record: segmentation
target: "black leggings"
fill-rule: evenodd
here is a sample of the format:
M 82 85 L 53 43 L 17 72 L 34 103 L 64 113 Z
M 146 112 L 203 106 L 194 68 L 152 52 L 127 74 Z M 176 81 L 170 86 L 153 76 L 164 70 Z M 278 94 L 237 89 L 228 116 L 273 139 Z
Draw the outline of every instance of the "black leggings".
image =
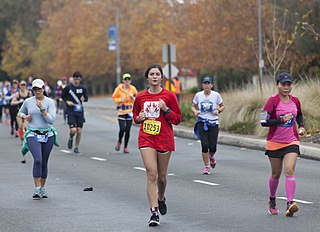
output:
M 208 151 L 212 154 L 216 154 L 215 153 L 217 149 L 217 141 L 218 137 L 219 129 L 218 125 L 214 126 L 215 127 L 209 126 L 207 131 L 204 131 L 204 124 L 203 122 L 199 122 L 197 125 L 197 129 L 200 137 L 201 142 L 202 150 L 203 153 L 207 153 Z
M 2 121 L 3 109 L 3 105 L 0 105 L 0 123 Z
M 125 139 L 124 148 L 128 148 L 127 147 L 129 141 L 130 135 L 130 131 L 132 123 L 132 118 L 127 115 L 119 115 L 118 117 L 119 127 L 120 131 L 119 129 L 118 142 L 122 143 L 121 142 L 125 132 Z
M 11 121 L 11 128 L 14 129 L 18 130 L 18 125 L 16 117 L 18 112 L 18 107 L 16 106 L 9 106 L 9 109 Z

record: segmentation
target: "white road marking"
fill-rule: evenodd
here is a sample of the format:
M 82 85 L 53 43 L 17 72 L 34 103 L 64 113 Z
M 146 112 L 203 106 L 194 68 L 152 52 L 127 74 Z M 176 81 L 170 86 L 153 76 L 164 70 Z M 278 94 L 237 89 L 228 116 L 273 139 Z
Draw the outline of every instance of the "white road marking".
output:
M 73 153 L 71 151 L 65 150 L 60 150 L 61 152 L 68 153 Z
M 174 173 L 169 173 L 168 176 L 174 176 Z
M 141 167 L 134 167 L 134 169 L 144 171 L 146 171 L 146 169 Z
M 96 157 L 91 157 L 91 159 L 99 161 L 105 161 L 107 160 L 102 158 Z
M 194 145 L 194 143 L 189 143 L 186 145 L 190 146 Z
M 215 183 L 199 180 L 193 180 L 193 182 L 204 184 L 209 185 L 216 186 L 220 185 Z
M 293 201 L 304 204 L 313 204 L 313 202 L 304 201 L 304 200 L 293 199 Z M 277 199 L 285 200 L 286 202 L 287 198 L 285 197 L 277 197 Z

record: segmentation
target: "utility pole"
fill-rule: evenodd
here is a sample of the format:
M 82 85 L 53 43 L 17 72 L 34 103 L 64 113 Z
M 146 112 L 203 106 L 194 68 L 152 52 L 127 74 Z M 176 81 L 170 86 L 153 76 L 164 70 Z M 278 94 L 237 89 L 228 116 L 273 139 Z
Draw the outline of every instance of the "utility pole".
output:
M 258 28 L 259 52 L 259 82 L 261 95 L 263 95 L 262 84 L 263 76 L 263 72 L 264 62 L 262 58 L 262 41 L 261 24 L 261 0 L 258 0 Z

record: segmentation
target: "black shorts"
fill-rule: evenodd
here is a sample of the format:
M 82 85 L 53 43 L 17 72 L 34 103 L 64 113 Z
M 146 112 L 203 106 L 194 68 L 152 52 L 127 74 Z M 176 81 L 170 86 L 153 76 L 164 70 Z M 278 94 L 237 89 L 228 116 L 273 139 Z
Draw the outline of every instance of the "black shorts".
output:
M 299 156 L 300 154 L 299 146 L 297 145 L 291 145 L 280 149 L 274 150 L 267 150 L 265 153 L 265 155 L 267 155 L 272 158 L 281 158 L 285 156 L 286 154 L 291 153 L 297 153 Z
M 83 126 L 84 121 L 85 123 L 85 119 L 83 114 L 69 114 L 67 115 L 68 119 L 68 124 L 70 128 L 76 128 L 74 127 L 82 128 Z

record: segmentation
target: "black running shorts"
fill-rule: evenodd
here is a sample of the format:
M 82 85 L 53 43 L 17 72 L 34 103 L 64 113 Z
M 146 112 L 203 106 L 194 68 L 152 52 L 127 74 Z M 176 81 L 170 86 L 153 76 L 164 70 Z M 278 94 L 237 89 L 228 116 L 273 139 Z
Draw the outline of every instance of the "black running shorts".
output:
M 265 155 L 268 155 L 269 157 L 276 158 L 281 158 L 285 156 L 286 154 L 291 153 L 297 153 L 299 156 L 300 154 L 299 146 L 297 145 L 290 145 L 288 146 L 280 149 L 274 150 L 266 150 Z

